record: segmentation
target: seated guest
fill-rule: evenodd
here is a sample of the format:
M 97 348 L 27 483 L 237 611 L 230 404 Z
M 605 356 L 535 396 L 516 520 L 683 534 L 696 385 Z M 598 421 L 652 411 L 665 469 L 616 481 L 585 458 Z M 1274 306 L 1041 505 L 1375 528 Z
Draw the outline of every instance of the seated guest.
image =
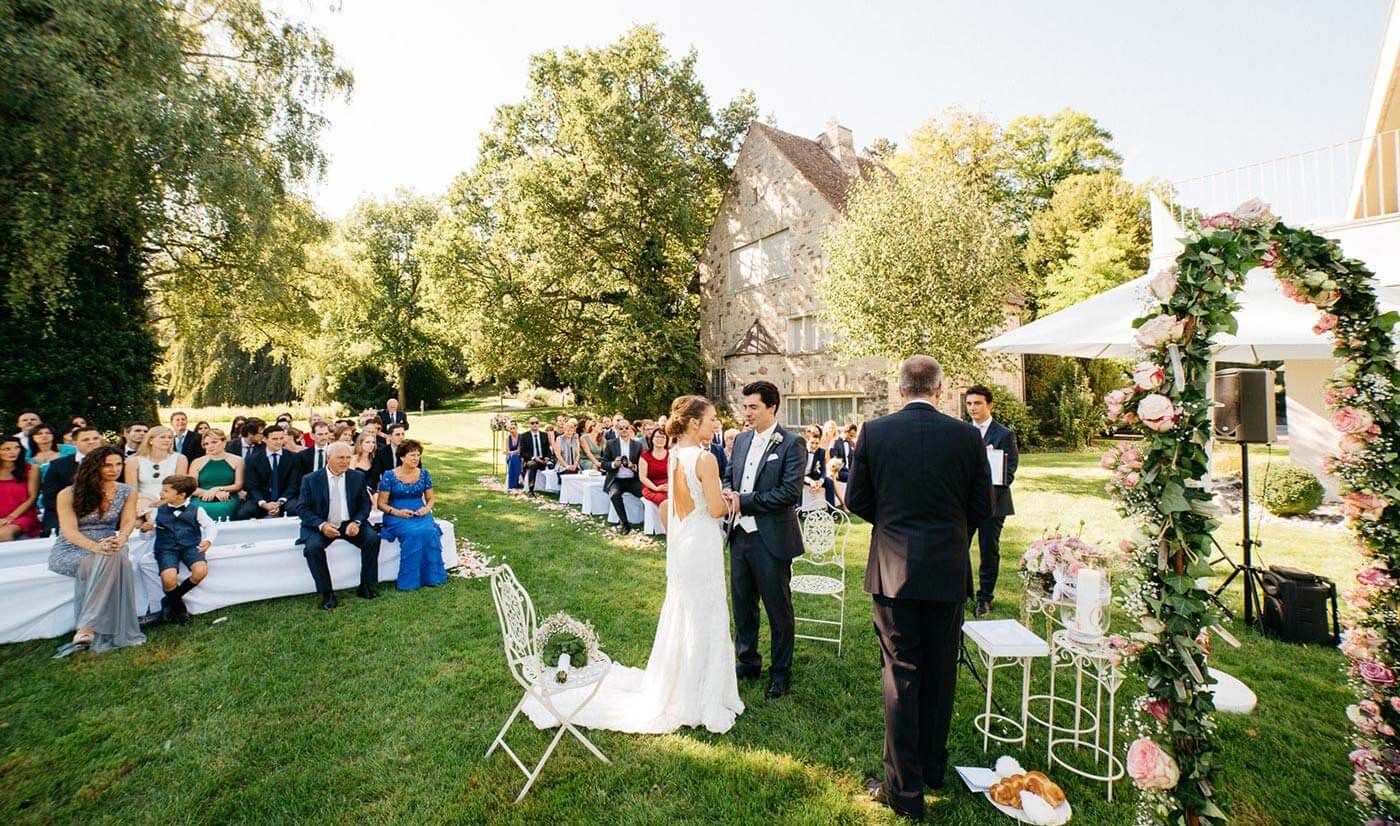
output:
M 522 435 L 521 448 L 522 465 L 524 469 L 527 494 L 531 496 L 535 495 L 536 478 L 539 471 L 547 468 L 553 460 L 548 436 L 541 432 L 539 418 L 532 416 L 529 420 L 529 432 Z
M 434 586 L 442 584 L 448 579 L 442 558 L 441 531 L 432 514 L 434 495 L 432 480 L 427 470 L 421 466 L 422 445 L 414 440 L 405 440 L 396 449 L 401 462 L 398 467 L 386 470 L 380 478 L 378 490 L 378 508 L 385 513 L 382 529 L 382 538 L 399 541 L 401 558 L 396 585 L 401 590 L 413 590 L 425 585 Z M 401 425 L 390 425 L 398 430 Z
M 576 432 L 576 423 L 573 419 L 564 423 L 561 433 L 556 436 L 554 447 L 554 454 L 556 462 L 556 468 L 561 475 L 578 473 L 581 469 L 582 454 L 579 437 Z
M 234 431 L 235 437 L 226 442 L 226 452 L 244 459 L 246 463 L 253 455 L 264 451 L 264 432 L 266 425 L 261 419 L 254 417 L 248 419 L 243 423 L 240 431 Z
M 105 445 L 101 434 L 96 428 L 81 425 L 75 437 L 75 454 L 68 456 L 62 456 L 50 462 L 48 471 L 44 473 L 40 488 L 43 518 L 43 535 L 50 536 L 58 532 L 59 526 L 56 502 L 59 492 L 73 483 L 77 470 L 85 456 Z
M 643 486 L 637 477 L 643 444 L 635 439 L 631 422 L 624 422 L 618 428 L 619 438 L 608 441 L 601 458 L 605 472 L 604 489 L 610 497 L 613 507 L 619 518 L 622 532 L 627 534 L 632 529 L 624 505 L 623 495 L 627 492 L 641 499 Z
M 659 428 L 653 432 L 650 447 L 642 452 L 639 459 L 640 471 L 639 476 L 642 486 L 642 497 L 662 508 L 669 495 L 668 476 L 669 439 L 664 429 Z
M 247 417 L 239 415 L 233 419 L 229 430 L 230 438 L 237 439 L 241 438 L 243 426 L 247 421 Z M 236 455 L 241 455 L 241 453 Z
M 287 426 L 284 429 L 287 436 L 283 449 L 293 454 L 299 454 L 304 448 L 303 433 L 295 427 Z
M 723 450 L 727 459 L 733 461 L 733 456 L 734 444 L 740 432 L 737 428 L 729 428 L 724 431 L 723 438 Z
M 289 412 L 283 412 L 276 417 L 275 424 L 283 428 L 284 432 L 290 427 L 294 420 L 292 414 Z
M 284 450 L 286 434 L 283 428 L 273 425 L 263 429 L 264 451 L 255 453 L 245 461 L 245 479 L 248 495 L 239 508 L 238 519 L 290 516 L 297 515 L 300 474 L 297 458 Z
M 206 511 L 191 504 L 190 499 L 196 488 L 195 479 L 186 475 L 174 475 L 163 480 L 159 507 L 153 520 L 154 540 L 154 553 L 164 593 L 161 614 L 163 620 L 189 624 L 191 618 L 182 597 L 201 582 L 207 574 L 205 555 L 217 533 L 217 528 Z M 183 582 L 178 581 L 179 567 L 182 563 L 189 569 L 191 575 Z
M 71 444 L 63 444 L 56 439 L 54 430 L 50 425 L 40 423 L 29 430 L 29 447 L 27 459 L 31 463 L 39 467 L 41 481 L 50 463 L 54 460 L 63 456 L 76 454 L 76 447 Z
M 370 433 L 375 437 L 376 443 L 376 448 L 382 448 L 387 442 L 380 423 L 377 419 L 372 418 L 364 424 L 361 433 Z
M 211 427 L 210 423 L 206 421 L 200 421 L 195 425 L 194 430 L 200 441 L 202 448 L 203 436 L 209 431 Z
M 149 426 L 140 422 L 129 422 L 123 429 L 123 457 L 135 456 L 147 434 Z
M 804 482 L 813 493 L 824 492 L 828 507 L 835 509 L 835 483 L 826 473 L 826 452 L 820 445 L 823 429 L 817 425 L 811 425 L 806 429 L 808 451 Z
M 195 505 L 216 521 L 236 519 L 242 499 L 239 494 L 243 491 L 244 475 L 244 465 L 243 460 L 226 452 L 223 432 L 210 428 L 204 435 L 204 455 L 191 464 L 189 474 L 195 479 L 196 487 L 193 494 Z
M 355 425 L 350 422 L 340 421 L 332 428 L 332 441 L 344 443 L 353 447 L 358 431 Z
M 393 424 L 402 424 L 406 432 L 409 426 L 406 414 L 399 409 L 399 400 L 392 397 L 386 400 L 385 408 L 377 411 L 376 417 L 385 431 Z
M 18 430 L 14 435 L 20 440 L 22 448 L 27 452 L 30 448 L 28 434 L 31 429 L 41 423 L 41 419 L 37 413 L 27 411 L 20 414 L 17 418 L 17 424 Z
M 40 473 L 38 467 L 26 460 L 25 451 L 17 436 L 0 436 L 0 543 L 37 536 L 42 528 L 36 503 L 38 498 Z
M 405 428 L 401 423 L 389 426 L 385 442 L 378 449 L 376 457 L 377 466 L 374 472 L 374 486 L 370 489 L 374 492 L 378 492 L 378 478 L 383 473 L 396 468 L 402 463 L 399 457 L 399 448 L 405 441 Z
M 325 450 L 333 440 L 330 424 L 323 420 L 316 420 L 311 426 L 312 443 L 309 447 L 297 455 L 300 462 L 300 471 L 304 474 L 323 469 L 326 465 L 325 458 Z
M 83 452 L 84 440 L 94 434 L 100 444 L 100 434 L 90 429 L 79 433 L 79 452 L 82 457 L 71 485 L 58 492 L 54 505 L 60 532 L 51 549 L 48 567 L 53 572 L 75 578 L 76 631 L 71 644 L 60 649 L 59 656 L 90 648 L 96 651 L 145 643 L 137 618 L 145 606 L 137 605 L 137 575 L 129 559 L 127 542 L 137 523 L 135 494 L 132 488 L 119 482 L 124 468 L 122 450 L 99 444 L 89 452 Z
M 827 420 L 822 426 L 822 433 L 820 441 L 820 446 L 826 451 L 829 459 L 831 455 L 831 446 L 838 439 L 839 434 L 836 422 L 833 420 Z
M 506 450 L 507 490 L 519 489 L 523 486 L 522 475 L 521 441 L 517 422 L 511 421 L 507 427 Z
M 74 425 L 64 432 L 63 437 L 63 444 L 75 446 L 76 435 L 80 428 L 80 426 Z
M 188 430 L 188 416 L 185 412 L 175 411 L 170 418 L 170 426 L 173 432 L 174 443 L 173 450 L 185 456 L 187 461 L 191 463 L 203 455 L 202 439 L 199 434 Z
M 580 466 L 584 469 L 600 469 L 600 462 L 599 458 L 606 444 L 606 439 L 603 435 L 606 431 L 602 423 L 597 421 L 588 421 L 580 437 L 580 448 L 582 455 Z
M 658 428 L 656 422 L 650 419 L 643 419 L 635 424 L 634 429 L 636 433 L 644 444 L 649 444 L 652 435 Z
M 302 504 L 300 511 L 301 527 L 299 540 L 319 596 L 319 607 L 329 611 L 337 606 L 332 579 L 326 556 L 326 547 L 336 539 L 342 539 L 359 548 L 361 555 L 358 595 L 369 600 L 379 596 L 373 585 L 377 582 L 380 539 L 376 531 L 366 523 L 370 512 L 370 502 L 363 473 L 350 467 L 351 447 L 336 441 L 327 448 L 327 468 L 302 477 L 299 498 Z
M 309 448 L 315 446 L 314 431 L 315 425 L 319 422 L 325 421 L 320 414 L 314 412 L 309 416 L 308 428 L 303 435 L 303 446 Z
M 124 483 L 136 489 L 138 516 L 143 517 L 157 506 L 161 495 L 162 479 L 178 474 L 183 475 L 188 474 L 188 459 L 173 450 L 173 431 L 168 427 L 159 424 L 146 433 L 138 448 L 137 453 L 126 460 Z
M 353 447 L 354 451 L 352 458 L 351 468 L 361 471 L 365 476 L 367 488 L 373 501 L 374 495 L 378 488 L 380 469 L 378 461 L 379 449 L 378 441 L 372 432 L 367 429 L 360 433 Z
M 76 427 L 87 427 L 88 423 L 84 416 L 72 416 L 69 423 L 69 428 Z

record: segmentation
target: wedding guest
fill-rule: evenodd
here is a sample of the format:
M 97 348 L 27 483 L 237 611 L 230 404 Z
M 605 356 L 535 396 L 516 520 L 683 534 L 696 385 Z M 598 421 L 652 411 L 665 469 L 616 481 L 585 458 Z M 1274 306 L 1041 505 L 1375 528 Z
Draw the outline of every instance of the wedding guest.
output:
M 640 437 L 643 444 L 649 444 L 653 433 L 659 429 L 657 424 L 654 420 L 648 419 L 643 419 L 634 427 L 635 431 Z
M 315 425 L 319 422 L 325 421 L 320 414 L 312 412 L 308 421 L 308 427 L 302 437 L 302 442 L 305 448 L 310 448 L 316 445 L 314 434 Z
M 356 440 L 357 430 L 353 423 L 342 422 L 337 423 L 332 431 L 332 438 L 333 442 L 340 442 L 353 446 Z
M 626 535 L 632 528 L 624 504 L 623 495 L 629 493 L 638 498 L 642 497 L 642 485 L 637 477 L 643 445 L 634 438 L 633 424 L 624 421 L 618 428 L 618 438 L 608 441 L 601 458 L 605 472 L 604 489 L 608 494 L 620 521 L 621 531 Z
M 37 413 L 27 411 L 20 414 L 17 418 L 17 425 L 18 429 L 14 436 L 20 440 L 23 450 L 28 451 L 30 447 L 28 434 L 29 430 L 41 423 L 41 419 Z
M 295 455 L 285 451 L 286 433 L 280 426 L 272 425 L 262 430 L 264 451 L 255 453 L 245 460 L 245 479 L 248 495 L 239 507 L 238 518 L 243 519 L 289 516 L 296 516 L 299 504 L 300 474 L 298 461 Z
M 820 445 L 824 428 L 812 424 L 806 430 L 808 453 L 804 481 L 809 490 L 816 494 L 822 492 L 829 508 L 835 508 L 835 484 L 826 472 L 826 452 Z
M 600 469 L 599 457 L 606 443 L 603 434 L 607 431 L 602 422 L 589 420 L 580 439 L 580 447 L 583 457 L 579 465 L 585 469 Z
M 275 424 L 283 428 L 285 432 L 289 426 L 293 423 L 294 419 L 290 412 L 283 412 L 276 417 Z
M 552 453 L 547 435 L 541 432 L 539 418 L 532 416 L 529 420 L 529 431 L 522 436 L 521 449 L 522 465 L 524 469 L 527 494 L 531 496 L 535 495 L 536 478 L 539 471 L 547 468 L 552 460 Z
M 433 586 L 444 584 L 447 577 L 442 558 L 441 531 L 433 517 L 434 495 L 432 480 L 426 468 L 421 465 L 422 445 L 415 440 L 405 440 L 396 448 L 401 465 L 384 473 L 380 478 L 378 489 L 378 506 L 385 514 L 381 530 L 382 538 L 400 542 L 400 564 L 396 583 L 399 590 L 414 590 L 424 585 Z
M 623 413 L 619 411 L 614 414 L 610 419 L 605 419 L 606 426 L 602 435 L 604 446 L 608 440 L 617 438 L 617 430 L 619 425 L 625 418 Z
M 137 574 L 130 561 L 127 542 L 137 523 L 136 498 L 132 488 L 118 481 L 124 469 L 122 450 L 100 444 L 88 453 L 83 451 L 85 438 L 98 432 L 90 429 L 79 433 L 79 452 L 83 457 L 71 484 L 57 493 L 55 506 L 60 532 L 52 547 L 47 568 L 53 572 L 75 578 L 75 601 L 76 629 L 72 642 L 59 650 L 58 657 L 82 650 L 100 651 L 145 643 L 137 618 L 142 611 L 137 602 Z
M 387 442 L 385 435 L 382 430 L 381 424 L 377 418 L 372 418 L 365 423 L 361 431 L 361 435 L 368 433 L 374 436 L 376 443 L 376 449 L 384 447 Z
M 385 440 L 378 448 L 376 455 L 376 467 L 371 477 L 374 482 L 371 492 L 378 492 L 378 480 L 382 473 L 395 469 L 401 464 L 398 449 L 406 439 L 405 427 L 401 424 L 394 424 L 389 427 Z
M 59 525 L 56 501 L 59 493 L 73 483 L 78 469 L 87 455 L 105 446 L 102 435 L 96 428 L 89 426 L 80 426 L 75 436 L 75 445 L 76 451 L 73 455 L 60 457 L 51 461 L 41 483 L 41 495 L 44 531 L 45 536 L 54 535 L 59 529 Z M 120 457 L 120 450 L 115 452 Z
M 0 543 L 37 536 L 42 528 L 36 503 L 38 498 L 40 472 L 37 466 L 28 462 L 20 439 L 15 436 L 2 436 L 0 440 Z
M 195 426 L 194 430 L 198 437 L 199 437 L 202 449 L 203 436 L 209 431 L 211 426 L 209 422 L 205 421 L 200 421 Z
M 518 425 L 515 421 L 511 421 L 507 427 L 506 450 L 507 490 L 519 489 L 523 487 L 522 476 L 521 442 Z
M 76 447 L 70 444 L 63 444 L 57 442 L 54 430 L 51 426 L 41 423 L 31 428 L 28 434 L 29 440 L 28 461 L 40 468 L 40 474 L 41 482 L 49 464 L 55 459 L 76 453 Z
M 669 440 L 665 429 L 659 428 L 653 432 L 649 448 L 641 453 L 639 463 L 643 497 L 661 508 L 669 496 L 668 475 Z
M 129 422 L 123 429 L 123 456 L 128 457 L 136 455 L 148 432 L 149 426 L 140 422 Z
M 396 398 L 392 397 L 386 400 L 385 407 L 376 413 L 376 417 L 386 431 L 391 424 L 402 424 L 405 430 L 409 429 L 409 423 L 405 412 L 398 409 L 400 401 Z
M 576 423 L 573 419 L 564 423 L 560 434 L 556 436 L 554 447 L 554 453 L 556 461 L 556 468 L 561 475 L 578 473 L 581 469 L 581 461 L 582 457 L 580 440 L 576 432 Z
M 81 426 L 75 425 L 68 428 L 63 435 L 63 443 L 66 445 L 75 445 L 76 434 L 79 431 Z
M 974 617 L 983 617 L 990 611 L 1000 566 L 1000 538 L 1006 517 L 1014 514 L 1014 506 L 1010 488 L 1020 460 L 1015 432 L 993 418 L 994 404 L 991 390 L 984 385 L 974 385 L 965 392 L 965 405 L 970 418 L 979 431 L 984 445 L 1003 452 L 1003 484 L 993 486 L 993 505 L 991 515 L 976 526 L 979 550 L 978 586 L 974 611 Z
M 160 504 L 153 519 L 154 541 L 154 555 L 164 593 L 161 614 L 163 620 L 190 624 L 191 618 L 182 598 L 207 576 L 206 554 L 217 534 L 217 528 L 207 512 L 190 504 L 190 498 L 196 487 L 195 479 L 186 475 L 173 475 L 162 482 Z M 178 581 L 179 567 L 183 563 L 191 573 L 183 582 Z
M 317 419 L 311 426 L 310 435 L 312 440 L 310 445 L 298 455 L 301 474 L 311 473 L 324 468 L 326 464 L 325 459 L 325 450 L 333 440 L 330 424 L 323 420 Z
M 829 459 L 839 459 L 842 464 L 836 475 L 836 480 L 843 483 L 848 482 L 851 463 L 854 453 L 858 429 L 855 424 L 849 424 L 844 429 L 842 436 L 834 441 L 829 452 Z
M 204 455 L 194 461 L 189 468 L 189 474 L 195 479 L 196 487 L 193 493 L 195 505 L 216 521 L 235 520 L 242 500 L 239 495 L 243 488 L 244 465 L 242 459 L 227 453 L 223 433 L 214 429 L 208 429 L 203 436 Z
M 361 471 L 366 474 L 367 483 L 371 480 L 371 476 L 378 468 L 377 458 L 380 447 L 374 434 L 367 430 L 363 430 L 357 437 L 353 446 L 354 450 L 351 467 Z M 370 488 L 371 492 L 377 490 L 378 478 L 374 476 Z
M 256 454 L 264 451 L 264 431 L 267 425 L 260 418 L 250 417 L 242 424 L 241 431 L 233 431 L 239 436 L 229 440 L 226 444 L 226 450 L 229 454 L 238 456 L 246 461 Z
M 725 455 L 728 460 L 733 461 L 733 456 L 734 444 L 740 432 L 737 428 L 730 428 L 725 430 L 723 437 L 723 450 Z
M 327 449 L 327 468 L 303 477 L 299 494 L 301 527 L 299 540 L 318 593 L 320 609 L 331 610 L 337 606 L 331 574 L 326 558 L 326 547 L 337 539 L 342 539 L 360 549 L 360 583 L 356 594 L 365 599 L 374 599 L 379 595 L 373 584 L 377 583 L 380 537 L 367 522 L 370 510 L 370 501 L 363 473 L 351 467 L 351 446 L 335 441 Z
M 291 425 L 284 428 L 287 437 L 284 443 L 284 450 L 294 455 L 301 453 L 304 449 L 304 433 Z
M 189 463 L 199 458 L 204 452 L 201 439 L 197 433 L 188 430 L 188 417 L 186 413 L 177 411 L 171 414 L 170 423 L 174 440 L 173 451 L 184 455 Z
M 830 457 L 830 451 L 833 444 L 839 437 L 839 433 L 837 423 L 833 420 L 828 420 L 821 426 L 821 436 L 819 444 L 827 453 Z
M 176 474 L 188 474 L 188 459 L 173 451 L 173 431 L 168 427 L 159 425 L 146 432 L 135 454 L 126 460 L 124 483 L 136 489 L 136 506 L 138 515 L 143 517 L 158 505 L 163 478 Z
M 231 438 L 237 439 L 242 437 L 242 429 L 247 420 L 246 416 L 240 415 L 236 415 L 232 421 L 229 431 Z M 234 452 L 226 448 L 227 452 Z M 235 455 L 241 455 L 241 452 Z

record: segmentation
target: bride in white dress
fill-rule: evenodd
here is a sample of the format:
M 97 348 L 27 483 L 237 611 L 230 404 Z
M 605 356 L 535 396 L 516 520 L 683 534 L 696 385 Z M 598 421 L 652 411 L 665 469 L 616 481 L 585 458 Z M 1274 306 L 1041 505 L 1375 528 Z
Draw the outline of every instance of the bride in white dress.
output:
M 700 396 L 683 396 L 673 403 L 666 430 L 674 441 L 668 471 L 666 592 L 651 653 L 645 670 L 614 665 L 593 701 L 572 721 L 580 727 L 638 733 L 666 733 L 684 726 L 702 726 L 714 733 L 726 733 L 745 708 L 738 691 L 724 567 L 722 518 L 727 515 L 716 459 L 706 447 L 720 424 L 712 404 Z M 559 723 L 538 701 L 530 700 L 522 709 L 539 728 L 553 727 Z M 561 713 L 569 713 L 588 695 L 588 687 L 554 696 Z

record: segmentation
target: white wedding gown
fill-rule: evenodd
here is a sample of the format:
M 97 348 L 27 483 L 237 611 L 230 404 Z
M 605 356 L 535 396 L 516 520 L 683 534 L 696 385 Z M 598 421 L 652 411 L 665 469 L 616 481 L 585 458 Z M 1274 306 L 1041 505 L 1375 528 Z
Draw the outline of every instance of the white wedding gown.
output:
M 709 514 L 703 489 L 695 470 L 701 447 L 674 448 L 668 488 L 675 491 L 675 473 L 682 471 L 695 506 L 683 519 L 677 519 L 672 498 L 667 500 L 669 511 L 667 541 L 666 592 L 651 653 L 645 670 L 614 664 L 593 700 L 572 721 L 580 727 L 636 733 L 666 733 L 684 726 L 702 726 L 714 733 L 726 733 L 745 708 L 738 692 L 723 559 L 723 533 L 720 521 Z M 555 727 L 559 722 L 541 703 L 531 698 L 522 709 L 539 728 Z M 566 715 L 588 696 L 591 686 L 554 695 L 552 701 Z

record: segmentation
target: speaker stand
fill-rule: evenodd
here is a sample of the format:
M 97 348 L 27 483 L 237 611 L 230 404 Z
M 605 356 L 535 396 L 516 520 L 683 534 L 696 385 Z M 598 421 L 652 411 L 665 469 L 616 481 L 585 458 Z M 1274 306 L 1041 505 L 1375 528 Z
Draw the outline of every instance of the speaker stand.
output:
M 1241 545 L 1243 552 L 1242 563 L 1234 567 L 1234 570 L 1217 591 L 1217 596 L 1237 575 L 1244 574 L 1244 621 L 1246 626 L 1256 626 L 1261 618 L 1256 616 L 1256 606 L 1262 609 L 1258 596 L 1262 591 L 1261 571 L 1253 565 L 1252 552 L 1253 547 L 1262 544 L 1251 537 L 1249 521 L 1250 492 L 1249 481 L 1249 462 L 1248 443 L 1241 442 L 1241 479 L 1242 483 L 1241 502 Z

